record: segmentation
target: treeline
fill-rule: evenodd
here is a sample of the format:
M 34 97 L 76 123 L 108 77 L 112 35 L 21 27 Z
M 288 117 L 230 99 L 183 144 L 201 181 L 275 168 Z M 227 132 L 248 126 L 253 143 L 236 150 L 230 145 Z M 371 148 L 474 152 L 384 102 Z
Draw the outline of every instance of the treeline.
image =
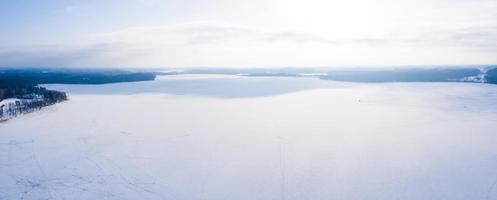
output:
M 489 65 L 482 68 L 475 66 L 470 66 L 464 67 L 460 66 L 434 67 L 414 67 L 374 69 L 364 68 L 341 68 L 330 69 L 325 67 L 319 68 L 280 68 L 276 69 L 272 68 L 237 69 L 207 68 L 189 69 L 178 72 L 171 72 L 161 73 L 158 75 L 191 74 L 222 74 L 267 77 L 298 77 L 304 74 L 316 74 L 315 76 L 325 80 L 345 81 L 356 82 L 473 82 L 497 84 L 497 65 Z M 318 75 L 320 74 L 328 74 L 326 75 Z
M 25 113 L 28 113 L 36 111 L 46 106 L 52 105 L 61 101 L 66 100 L 61 97 L 62 98 L 57 98 L 47 99 L 43 98 L 31 99 L 14 99 L 11 101 L 6 102 L 1 104 L 0 107 L 0 120 L 4 120 L 12 118 Z
M 497 68 L 494 68 L 492 69 L 488 71 L 487 71 L 485 79 L 486 79 L 487 83 L 497 84 Z
M 452 68 L 448 69 L 405 69 L 383 70 L 351 70 L 335 71 L 329 72 L 327 76 L 320 77 L 323 79 L 341 81 L 364 82 L 453 82 L 462 81 L 468 77 L 476 77 L 481 74 L 481 70 L 474 68 Z
M 20 114 L 37 110 L 45 106 L 52 105 L 67 99 L 66 93 L 47 89 L 39 86 L 39 84 L 99 84 L 142 81 L 153 80 L 156 78 L 156 74 L 147 72 L 134 72 L 122 70 L 93 70 L 71 69 L 38 69 L 0 69 L 0 120 L 9 117 L 16 116 Z
M 12 118 L 21 114 L 26 113 L 32 112 L 40 109 L 43 107 L 51 105 L 67 100 L 67 96 L 66 93 L 57 91 L 49 90 L 45 88 L 36 86 L 26 86 L 1 86 L 0 91 L 0 120 Z M 6 99 L 11 99 L 6 102 L 2 101 Z
M 50 84 L 103 84 L 108 83 L 129 82 L 153 80 L 157 77 L 155 73 L 139 72 L 131 72 L 119 70 L 96 70 L 92 71 L 86 70 L 54 70 L 32 69 L 8 69 L 6 70 L 0 70 L 0 85 L 9 86 L 27 85 Z
M 65 92 L 61 92 L 52 90 L 48 90 L 45 88 L 37 86 L 31 86 L 25 85 L 23 86 L 0 86 L 0 101 L 4 99 L 12 98 L 23 99 L 32 99 L 30 100 L 39 99 L 43 99 L 49 102 L 58 102 L 66 100 L 67 96 Z

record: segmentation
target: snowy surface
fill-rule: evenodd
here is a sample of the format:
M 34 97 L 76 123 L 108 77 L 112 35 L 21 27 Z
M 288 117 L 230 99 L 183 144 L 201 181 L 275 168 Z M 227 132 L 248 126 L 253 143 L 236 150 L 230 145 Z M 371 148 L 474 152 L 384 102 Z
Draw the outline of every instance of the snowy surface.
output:
M 6 106 L 10 103 L 16 103 L 14 102 L 19 101 L 19 99 L 13 98 L 7 98 L 9 99 L 4 99 L 1 101 L 0 102 L 0 106 Z
M 48 85 L 52 88 L 70 92 L 70 100 L 0 124 L 0 199 L 178 199 L 182 200 L 215 199 L 243 200 L 268 199 L 497 199 L 497 85 L 464 83 L 350 84 L 306 78 L 273 78 L 218 76 L 173 76 L 150 82 L 88 86 L 74 85 Z

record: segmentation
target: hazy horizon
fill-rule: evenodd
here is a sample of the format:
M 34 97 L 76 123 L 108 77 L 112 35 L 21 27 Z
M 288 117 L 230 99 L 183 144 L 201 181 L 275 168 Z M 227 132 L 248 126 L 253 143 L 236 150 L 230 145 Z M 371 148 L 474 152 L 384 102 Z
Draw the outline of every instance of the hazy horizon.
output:
M 497 64 L 473 64 L 459 65 L 451 64 L 453 65 L 446 64 L 448 65 L 439 64 L 441 65 L 354 65 L 332 66 L 254 66 L 236 66 L 232 67 L 224 66 L 194 66 L 172 67 L 164 66 L 166 67 L 132 66 L 96 66 L 92 67 L 70 66 L 0 66 L 0 70 L 44 70 L 42 69 L 51 70 L 75 70 L 79 71 L 90 70 L 115 70 L 148 71 L 177 71 L 200 70 L 254 70 L 263 70 L 259 72 L 264 72 L 264 70 L 284 70 L 321 71 L 348 70 L 352 71 L 357 70 L 385 70 L 408 69 L 458 69 L 462 68 L 491 69 L 497 67 Z

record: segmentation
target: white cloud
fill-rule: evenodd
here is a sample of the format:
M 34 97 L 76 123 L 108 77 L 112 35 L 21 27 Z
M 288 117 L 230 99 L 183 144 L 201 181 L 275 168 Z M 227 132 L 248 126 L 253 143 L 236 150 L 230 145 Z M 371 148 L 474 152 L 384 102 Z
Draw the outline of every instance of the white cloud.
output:
M 2 43 L 12 45 L 8 47 L 0 47 L 0 66 L 49 66 L 53 65 L 72 66 L 168 66 L 177 67 L 200 66 L 241 67 L 260 66 L 372 65 L 497 63 L 497 0 L 397 0 L 307 0 L 255 0 L 251 1 L 235 0 L 215 0 L 204 2 L 189 0 L 124 0 L 100 2 L 87 1 L 83 3 L 52 6 L 64 11 L 63 16 L 59 12 L 49 16 L 42 16 L 31 23 L 40 22 L 34 26 L 28 22 L 23 29 L 9 28 Z
M 393 34 L 382 37 L 369 38 L 365 37 L 335 38 L 302 31 L 272 31 L 217 22 L 197 22 L 164 26 L 151 26 L 133 27 L 108 33 L 96 34 L 83 40 L 77 44 L 66 45 L 41 46 L 7 49 L 0 51 L 1 66 L 61 66 L 90 67 L 112 66 L 137 67 L 179 67 L 202 66 L 237 67 L 287 66 L 369 65 L 436 64 L 476 64 L 497 62 L 491 55 L 497 55 L 497 37 L 497 28 L 489 27 L 454 29 L 435 32 L 404 34 Z
M 348 1 L 328 0 L 311 0 L 304 2 L 296 0 L 246 1 L 234 1 L 215 0 L 200 4 L 194 1 L 128 0 L 97 4 L 89 2 L 62 7 L 66 13 L 85 12 L 85 18 L 92 16 L 109 24 L 99 23 L 100 30 L 87 30 L 96 34 L 85 38 L 59 37 L 72 32 L 61 28 L 51 34 L 38 34 L 43 45 L 36 41 L 19 43 L 29 46 L 18 46 L 14 41 L 10 47 L 0 47 L 0 66 L 81 66 L 85 67 L 114 66 L 171 66 L 176 67 L 199 66 L 237 66 L 242 67 L 257 66 L 377 65 L 497 63 L 497 2 L 491 0 L 457 1 L 449 0 L 401 0 L 392 2 L 388 0 L 352 0 Z M 79 16 L 73 16 L 74 23 L 78 24 Z M 100 13 L 111 9 L 114 13 Z M 145 17 L 149 12 L 153 19 Z M 67 38 L 62 43 L 58 38 Z M 113 26 L 122 22 L 123 26 Z

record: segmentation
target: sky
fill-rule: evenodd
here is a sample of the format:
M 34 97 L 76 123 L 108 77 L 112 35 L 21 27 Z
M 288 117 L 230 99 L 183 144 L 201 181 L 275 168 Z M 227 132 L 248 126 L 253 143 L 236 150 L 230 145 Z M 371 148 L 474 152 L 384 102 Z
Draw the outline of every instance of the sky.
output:
M 66 0 L 0 0 L 0 67 L 97 67 L 135 67 L 139 68 L 162 67 L 172 68 L 193 67 L 288 67 L 365 66 L 439 65 L 480 65 L 497 64 L 497 1 L 493 0 L 338 0 L 245 0 L 88 0 L 84 1 Z

